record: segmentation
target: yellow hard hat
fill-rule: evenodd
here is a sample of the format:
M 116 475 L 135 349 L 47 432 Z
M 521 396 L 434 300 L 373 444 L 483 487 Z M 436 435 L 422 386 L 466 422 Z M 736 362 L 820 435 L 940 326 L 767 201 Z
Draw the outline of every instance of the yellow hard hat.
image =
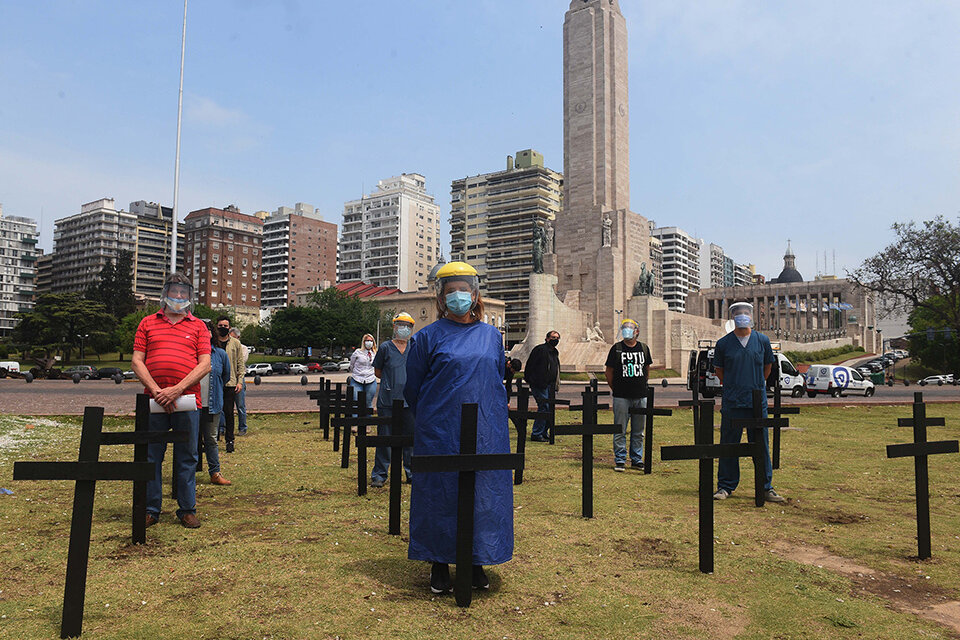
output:
M 438 280 L 444 278 L 456 276 L 477 276 L 478 273 L 474 267 L 464 262 L 455 261 L 446 264 L 438 270 L 436 276 Z
M 409 314 L 405 312 L 400 312 L 392 318 L 392 323 L 402 322 L 406 322 L 412 325 L 415 324 L 413 317 Z

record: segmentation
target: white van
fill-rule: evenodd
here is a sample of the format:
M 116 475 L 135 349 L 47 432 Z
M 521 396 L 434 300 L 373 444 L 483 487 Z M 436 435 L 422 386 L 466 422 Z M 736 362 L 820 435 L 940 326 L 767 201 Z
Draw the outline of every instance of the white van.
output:
M 698 344 L 698 350 L 690 353 L 689 371 L 687 385 L 688 390 L 692 390 L 694 384 L 699 385 L 699 395 L 709 398 L 722 394 L 722 386 L 715 372 L 713 361 L 714 357 L 714 345 L 712 341 L 702 339 Z M 779 371 L 782 393 L 787 393 L 795 397 L 801 397 L 804 389 L 804 381 L 803 377 L 788 358 L 780 352 L 780 343 L 772 343 L 772 347 L 778 363 L 776 369 L 771 369 L 771 374 L 767 381 L 767 392 L 772 395 L 776 381 L 775 374 Z
M 19 362 L 15 361 L 0 361 L 0 377 L 5 377 L 6 374 L 11 373 L 20 373 L 20 367 Z
M 829 394 L 836 398 L 849 394 L 862 394 L 866 397 L 872 396 L 875 392 L 875 386 L 873 382 L 865 377 L 859 372 L 849 367 L 837 365 L 811 365 L 807 372 L 805 380 L 805 387 L 808 397 L 814 397 L 818 394 Z

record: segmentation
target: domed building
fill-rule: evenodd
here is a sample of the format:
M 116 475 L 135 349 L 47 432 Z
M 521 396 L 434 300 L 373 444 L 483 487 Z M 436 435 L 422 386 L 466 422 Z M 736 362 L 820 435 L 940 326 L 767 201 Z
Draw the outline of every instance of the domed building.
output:
M 804 281 L 802 276 L 795 266 L 795 256 L 792 251 L 789 239 L 788 246 L 784 258 L 784 267 L 777 278 L 770 281 L 771 284 L 795 283 Z

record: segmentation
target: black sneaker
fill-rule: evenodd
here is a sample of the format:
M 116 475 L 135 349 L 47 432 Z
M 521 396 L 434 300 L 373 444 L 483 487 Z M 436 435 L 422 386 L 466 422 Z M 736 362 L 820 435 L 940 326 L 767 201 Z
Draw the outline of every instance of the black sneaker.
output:
M 226 443 L 226 451 L 227 453 L 231 453 L 235 451 L 234 442 L 232 441 Z
M 617 462 L 614 467 L 614 471 L 619 472 L 624 472 L 625 470 L 625 463 L 621 462 Z
M 472 585 L 474 589 L 483 590 L 489 589 L 490 584 L 482 566 L 474 565 L 472 571 Z
M 449 568 L 447 564 L 441 563 L 433 563 L 431 571 L 430 589 L 432 593 L 437 594 L 449 593 L 453 591 L 453 583 L 450 577 Z

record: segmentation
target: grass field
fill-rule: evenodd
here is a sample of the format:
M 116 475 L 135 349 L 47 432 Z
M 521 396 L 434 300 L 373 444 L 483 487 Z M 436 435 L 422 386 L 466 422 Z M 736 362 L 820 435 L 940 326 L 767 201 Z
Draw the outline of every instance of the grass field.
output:
M 716 504 L 716 574 L 697 572 L 697 463 L 660 463 L 659 446 L 691 442 L 690 411 L 681 411 L 657 424 L 653 474 L 613 473 L 609 436 L 596 437 L 594 520 L 580 518 L 579 438 L 564 437 L 554 446 L 529 442 L 524 484 L 515 490 L 516 547 L 513 561 L 489 570 L 491 590 L 476 594 L 472 608 L 458 610 L 451 596 L 429 595 L 427 565 L 406 560 L 406 508 L 403 537 L 387 536 L 387 488 L 357 498 L 355 465 L 345 472 L 310 415 L 253 416 L 235 454 L 220 453 L 232 487 L 214 487 L 198 475 L 198 512 L 204 527 L 190 532 L 175 523 L 175 504 L 165 496 L 162 523 L 148 530 L 148 543 L 140 548 L 129 545 L 130 486 L 125 483 L 98 483 L 83 637 L 88 639 L 467 638 L 946 638 L 960 635 L 960 455 L 939 455 L 930 459 L 933 560 L 916 561 L 912 461 L 885 459 L 884 445 L 909 440 L 910 430 L 896 427 L 896 418 L 910 416 L 910 407 L 806 408 L 783 437 L 783 469 L 774 472 L 774 485 L 789 502 L 758 509 L 752 503 L 752 474 L 744 462 L 743 484 L 730 500 Z M 0 415 L 0 485 L 15 492 L 0 499 L 0 638 L 57 638 L 58 634 L 73 486 L 68 482 L 12 482 L 13 460 L 75 460 L 80 429 L 76 419 L 45 420 Z M 931 405 L 927 414 L 946 417 L 948 428 L 931 427 L 931 440 L 956 436 L 960 405 Z M 101 459 L 131 459 L 129 448 L 104 448 Z M 108 430 L 131 427 L 118 419 L 109 419 Z M 936 614 L 958 627 L 932 622 Z M 567 422 L 580 415 L 561 413 Z

